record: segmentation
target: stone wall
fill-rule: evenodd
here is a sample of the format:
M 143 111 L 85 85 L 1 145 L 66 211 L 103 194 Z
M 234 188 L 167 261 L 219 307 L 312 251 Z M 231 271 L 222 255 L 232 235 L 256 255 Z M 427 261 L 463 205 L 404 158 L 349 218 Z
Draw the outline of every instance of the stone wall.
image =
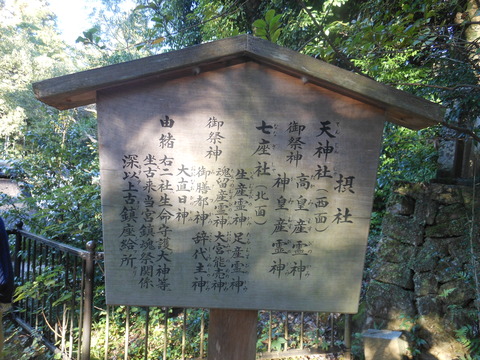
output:
M 388 209 L 382 224 L 382 234 L 377 250 L 370 281 L 366 293 L 367 318 L 366 328 L 380 328 L 394 330 L 407 330 L 413 343 L 411 348 L 422 352 L 417 358 L 426 359 L 453 359 L 466 352 L 455 338 L 454 330 L 466 324 L 474 324 L 478 316 L 475 299 L 478 292 L 475 287 L 472 254 L 472 247 L 475 254 L 479 254 L 478 220 L 480 219 L 480 197 L 473 203 L 473 187 L 439 184 L 398 184 L 388 203 Z M 472 217 L 476 219 L 472 228 Z

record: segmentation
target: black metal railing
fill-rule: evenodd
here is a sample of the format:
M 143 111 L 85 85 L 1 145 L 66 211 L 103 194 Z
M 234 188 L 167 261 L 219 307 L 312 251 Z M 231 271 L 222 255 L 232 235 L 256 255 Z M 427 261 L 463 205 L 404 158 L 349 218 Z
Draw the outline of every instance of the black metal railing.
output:
M 30 233 L 22 229 L 20 222 L 15 229 L 8 232 L 15 235 L 14 268 L 17 290 L 17 300 L 14 307 L 14 318 L 22 327 L 40 337 L 50 350 L 61 353 L 65 359 L 78 359 L 85 360 L 90 359 L 90 347 L 94 281 L 95 277 L 95 261 L 103 258 L 103 253 L 95 252 L 95 244 L 91 242 L 87 243 L 87 249 L 83 250 Z
M 95 243 L 88 242 L 85 251 L 25 231 L 20 224 L 8 233 L 15 236 L 14 266 L 19 298 L 14 307 L 13 317 L 23 328 L 41 338 L 50 350 L 62 354 L 63 359 L 87 360 L 92 359 L 104 360 L 115 359 L 205 359 L 207 352 L 208 309 L 175 309 L 152 307 L 106 306 L 103 291 L 103 253 L 95 251 Z M 337 352 L 341 352 L 345 358 L 350 356 L 350 317 L 342 314 L 304 313 L 259 311 L 257 359 L 274 359 Z

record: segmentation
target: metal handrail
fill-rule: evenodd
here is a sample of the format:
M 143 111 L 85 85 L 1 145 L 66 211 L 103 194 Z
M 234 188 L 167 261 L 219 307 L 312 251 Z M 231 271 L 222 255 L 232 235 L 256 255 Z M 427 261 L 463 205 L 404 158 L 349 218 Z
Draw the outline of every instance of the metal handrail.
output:
M 42 255 L 46 258 L 45 253 L 58 261 L 71 256 L 71 260 L 66 260 L 62 281 L 66 281 L 66 286 L 75 286 L 68 282 L 71 277 L 77 285 L 71 291 L 76 294 L 80 293 L 80 298 L 71 299 L 71 304 L 76 310 L 71 310 L 79 314 L 74 325 L 73 318 L 69 324 L 70 339 L 54 339 L 62 344 L 60 350 L 56 346 L 51 335 L 42 336 L 42 340 L 50 350 L 62 353 L 64 360 L 71 360 L 76 352 L 76 360 L 90 360 L 92 330 L 95 269 L 95 264 L 103 259 L 103 252 L 96 252 L 95 243 L 88 242 L 85 250 L 79 249 L 73 246 L 57 242 L 24 230 L 20 222 L 15 229 L 7 232 L 11 235 L 15 235 L 15 244 L 14 269 L 16 278 L 28 281 L 32 277 L 36 276 L 47 267 L 51 267 L 54 260 L 42 262 Z M 273 359 L 277 357 L 308 355 L 325 353 L 325 350 L 305 347 L 304 340 L 303 313 L 300 317 L 301 321 L 299 338 L 300 348 L 292 350 L 288 348 L 288 341 L 280 352 L 272 348 L 272 334 L 273 318 L 270 310 L 268 323 L 270 327 L 267 352 L 258 354 L 257 359 Z M 333 321 L 337 316 L 323 314 L 328 318 L 326 326 L 329 328 L 330 338 L 327 340 L 327 333 L 324 334 L 325 342 L 329 344 L 329 352 L 337 352 L 341 350 L 335 343 L 339 329 L 334 330 Z M 15 317 L 20 326 L 30 332 L 34 331 L 38 320 L 38 315 L 26 314 L 16 313 Z M 344 349 L 342 350 L 345 358 L 350 358 L 351 341 L 350 316 L 345 316 Z M 155 308 L 145 308 L 146 314 L 144 348 L 144 359 L 148 360 L 148 346 L 152 342 L 149 338 L 150 311 Z M 166 360 L 168 339 L 168 309 L 165 309 L 164 330 L 163 356 Z M 187 323 L 187 309 L 184 309 L 182 344 L 182 359 L 186 359 L 185 354 Z M 202 315 L 200 333 L 200 359 L 206 354 L 203 341 L 206 326 Z M 125 328 L 124 355 L 128 358 L 130 344 L 128 338 L 131 324 L 127 321 Z M 68 343 L 73 344 L 72 332 L 74 327 L 78 328 L 79 333 L 76 348 L 72 345 L 66 350 L 64 344 Z M 289 336 L 289 317 L 287 312 L 282 326 L 285 332 L 284 337 L 288 340 Z M 109 348 L 108 329 L 106 329 L 104 355 L 107 360 Z M 31 310 L 36 304 L 34 300 L 26 300 L 21 305 Z M 110 310 L 116 307 L 106 306 L 107 325 L 108 324 Z M 128 305 L 125 309 L 128 321 L 132 309 Z M 316 314 L 317 332 L 319 328 L 319 314 Z
M 78 305 L 80 314 L 77 320 L 79 332 L 78 349 L 78 354 L 77 358 L 81 360 L 90 360 L 90 351 L 94 286 L 94 264 L 96 260 L 103 258 L 103 253 L 95 252 L 95 242 L 88 242 L 86 250 L 79 249 L 71 245 L 63 244 L 23 230 L 23 223 L 16 224 L 16 229 L 6 232 L 15 236 L 14 273 L 17 281 L 24 282 L 33 280 L 42 272 L 44 267 L 59 264 L 53 264 L 53 257 L 51 260 L 52 263 L 48 265 L 48 256 L 46 256 L 45 263 L 42 263 L 41 255 L 50 254 L 55 258 L 55 251 L 60 252 L 60 257 L 70 256 L 81 259 L 81 264 L 73 260 L 76 265 L 81 267 L 81 275 L 77 278 L 76 269 L 74 271 L 73 278 L 80 283 L 79 288 L 75 288 L 74 292 L 80 291 L 80 298 L 77 303 L 75 298 L 72 299 L 72 306 Z M 22 256 L 22 246 L 23 242 L 28 240 L 34 242 L 33 251 L 36 253 L 38 246 L 42 254 L 26 254 L 26 260 Z M 20 312 L 17 310 L 15 317 L 16 322 L 30 333 L 36 326 L 29 323 L 26 317 L 22 319 Z M 64 353 L 53 344 L 50 336 L 43 335 L 42 340 L 50 350 L 55 350 L 55 352 L 62 352 L 64 360 L 72 358 Z M 38 304 L 33 301 L 24 303 L 30 308 Z M 46 315 L 43 315 L 45 323 L 50 327 L 52 327 L 48 320 Z M 59 337 L 55 329 L 50 328 L 50 332 L 54 333 L 54 337 Z M 68 272 L 72 270 L 66 268 L 65 271 L 67 282 Z M 38 256 L 40 265 L 36 263 Z M 66 326 L 64 318 L 62 325 Z M 70 349 L 70 355 L 74 352 Z M 37 318 L 36 322 L 42 321 Z M 27 251 L 31 250 L 30 246 Z
M 42 243 L 52 248 L 78 256 L 84 259 L 88 258 L 90 251 L 86 250 L 83 250 L 67 244 L 60 243 L 56 241 L 32 233 L 22 229 L 23 224 L 19 223 L 17 226 L 17 229 L 8 231 L 9 234 L 18 234 L 27 237 L 40 243 Z M 104 252 L 96 252 L 96 259 L 100 259 L 103 258 Z

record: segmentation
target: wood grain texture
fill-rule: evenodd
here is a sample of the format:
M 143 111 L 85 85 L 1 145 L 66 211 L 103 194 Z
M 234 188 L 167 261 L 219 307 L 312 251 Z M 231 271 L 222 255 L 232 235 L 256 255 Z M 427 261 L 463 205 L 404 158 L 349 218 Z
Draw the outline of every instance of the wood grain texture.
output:
M 256 333 L 258 312 L 254 310 L 238 310 L 210 309 L 208 340 L 208 360 L 254 360 L 256 356 Z
M 305 311 L 353 312 L 357 310 L 378 158 L 385 115 L 382 110 L 254 62 L 248 62 L 212 71 L 168 81 L 100 91 L 98 99 L 100 160 L 102 195 L 107 302 L 113 304 Z M 221 150 L 217 158 L 210 155 L 210 147 Z M 168 128 L 161 126 L 167 115 L 171 122 Z M 235 239 L 233 234 L 243 234 L 243 239 Z M 205 223 L 198 220 L 205 214 Z M 210 124 L 215 117 L 217 125 Z
M 33 84 L 35 96 L 40 100 L 59 109 L 68 109 L 96 102 L 96 91 L 119 86 L 129 86 L 133 83 L 148 81 L 164 81 L 201 72 L 211 71 L 246 61 L 254 61 L 271 66 L 277 70 L 290 74 L 337 92 L 384 109 L 387 113 L 389 121 L 413 129 L 419 129 L 434 125 L 443 119 L 445 109 L 436 104 L 318 60 L 272 43 L 268 41 L 248 35 L 233 37 L 141 59 L 46 80 Z

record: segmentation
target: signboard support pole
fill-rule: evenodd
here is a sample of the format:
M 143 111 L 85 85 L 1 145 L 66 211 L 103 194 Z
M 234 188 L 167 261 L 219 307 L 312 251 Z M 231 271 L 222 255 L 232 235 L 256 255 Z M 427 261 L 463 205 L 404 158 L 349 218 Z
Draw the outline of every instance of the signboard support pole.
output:
M 256 350 L 258 311 L 254 310 L 238 310 L 210 309 L 210 313 L 208 343 L 208 360 L 255 360 L 256 354 Z

